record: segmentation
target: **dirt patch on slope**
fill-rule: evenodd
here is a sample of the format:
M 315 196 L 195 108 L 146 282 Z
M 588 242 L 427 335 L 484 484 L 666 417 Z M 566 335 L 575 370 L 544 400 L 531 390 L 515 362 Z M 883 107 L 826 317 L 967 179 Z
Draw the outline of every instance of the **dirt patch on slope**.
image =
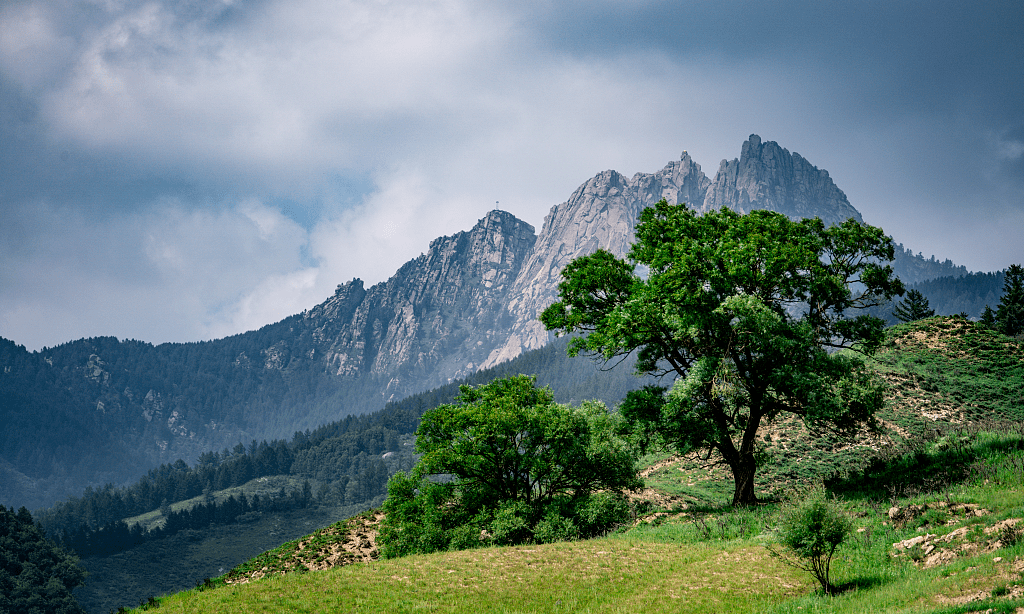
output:
M 230 571 L 224 581 L 229 584 L 242 584 L 271 575 L 300 571 L 312 571 L 376 560 L 379 556 L 376 540 L 380 523 L 384 517 L 383 513 L 377 511 L 360 515 L 328 526 L 302 539 L 287 543 L 276 549 L 265 553 Z

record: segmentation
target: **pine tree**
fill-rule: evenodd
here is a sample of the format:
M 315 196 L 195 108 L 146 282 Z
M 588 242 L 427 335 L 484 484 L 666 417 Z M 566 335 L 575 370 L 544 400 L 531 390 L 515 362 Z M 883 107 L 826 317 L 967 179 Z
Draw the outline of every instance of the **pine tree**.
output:
M 903 322 L 910 322 L 934 316 L 936 312 L 929 308 L 928 300 L 919 290 L 912 289 L 907 292 L 905 299 L 896 305 L 893 311 L 894 315 Z
M 30 513 L 23 507 L 17 512 L 0 505 L 0 612 L 52 612 L 58 614 L 85 614 L 70 591 L 84 583 L 85 572 L 78 564 L 78 558 L 68 554 L 48 539 L 34 522 Z
M 983 313 L 979 321 L 982 324 L 990 328 L 995 328 L 996 323 L 995 318 L 995 313 L 990 306 L 986 305 Z
M 1024 332 L 1024 268 L 1019 264 L 1013 264 L 1005 272 L 1003 294 L 995 314 L 995 328 L 1007 336 L 1016 336 Z

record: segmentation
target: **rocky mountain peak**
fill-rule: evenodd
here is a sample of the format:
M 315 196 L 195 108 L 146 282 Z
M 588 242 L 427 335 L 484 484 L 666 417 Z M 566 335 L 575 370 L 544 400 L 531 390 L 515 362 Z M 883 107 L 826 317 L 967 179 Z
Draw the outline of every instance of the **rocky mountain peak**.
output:
M 315 347 L 302 349 L 303 355 L 318 357 L 328 372 L 340 376 L 366 376 L 384 379 L 384 399 L 417 391 L 472 372 L 493 348 L 503 326 L 497 320 L 511 287 L 536 240 L 533 226 L 504 211 L 494 209 L 467 231 L 434 239 L 426 252 L 403 265 L 392 277 L 365 290 L 359 278 L 340 286 L 332 297 L 303 315 Z
M 405 264 L 392 278 L 367 290 L 358 279 L 339 287 L 335 295 L 306 314 L 315 328 L 313 338 L 322 346 L 316 350 L 329 372 L 341 375 L 367 374 L 391 378 L 386 388 L 396 393 L 434 384 L 509 360 L 524 351 L 545 346 L 551 338 L 536 317 L 556 299 L 562 269 L 574 259 L 602 248 L 622 257 L 629 251 L 640 211 L 663 199 L 675 204 L 686 203 L 701 212 L 724 206 L 743 212 L 758 208 L 775 210 L 795 218 L 818 215 L 828 224 L 861 217 L 827 174 L 798 155 L 753 134 L 743 143 L 739 159 L 723 160 L 714 180 L 709 179 L 687 152 L 655 173 L 637 173 L 631 179 L 612 169 L 601 172 L 578 187 L 567 201 L 552 207 L 538 236 L 531 225 L 502 210 L 491 210 L 469 230 L 433 240 L 426 253 Z
M 753 134 L 742 144 L 740 159 L 723 160 L 700 208 L 702 212 L 725 207 L 744 213 L 757 209 L 773 210 L 794 218 L 819 217 L 828 225 L 842 222 L 851 217 L 862 222 L 861 215 L 849 202 L 845 194 L 834 184 L 827 171 L 818 168 L 796 153 L 791 153 L 773 141 L 763 142 L 758 135 Z
M 656 173 L 638 173 L 628 179 L 618 171 L 608 170 L 600 173 L 580 186 L 567 201 L 552 208 L 546 217 L 535 247 L 515 282 L 507 308 L 509 317 L 515 322 L 504 344 L 494 349 L 481 367 L 489 367 L 510 359 L 525 351 L 542 347 L 549 341 L 549 335 L 537 318 L 540 312 L 557 298 L 557 286 L 561 279 L 561 270 L 575 258 L 604 249 L 621 256 L 627 252 L 634 238 L 635 225 L 642 210 L 663 199 L 676 203 L 701 203 L 711 182 L 685 151 L 679 161 L 671 162 Z

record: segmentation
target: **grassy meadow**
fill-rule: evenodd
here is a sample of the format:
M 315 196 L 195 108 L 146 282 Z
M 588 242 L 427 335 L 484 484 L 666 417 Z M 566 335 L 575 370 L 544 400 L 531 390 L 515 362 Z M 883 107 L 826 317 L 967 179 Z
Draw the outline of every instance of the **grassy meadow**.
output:
M 690 458 L 650 457 L 645 477 L 648 486 L 633 525 L 599 539 L 543 545 L 479 549 L 374 561 L 308 572 L 303 566 L 244 584 L 226 584 L 222 576 L 203 587 L 153 600 L 161 612 L 446 612 L 634 612 L 897 613 L 1024 612 L 1024 368 L 1024 356 L 1018 344 L 955 318 L 939 318 L 894 328 L 874 364 L 890 386 L 889 405 L 881 416 L 881 430 L 847 443 L 784 422 L 765 432 L 765 459 L 757 487 L 766 502 L 750 508 L 725 507 L 733 488 L 728 473 Z M 854 529 L 833 560 L 832 581 L 843 589 L 835 597 L 823 594 L 810 574 L 773 555 L 780 509 L 810 484 L 823 484 L 852 520 Z M 277 552 L 286 557 L 291 546 Z
M 784 563 L 769 552 L 780 503 L 736 510 L 694 500 L 685 508 L 654 508 L 632 528 L 600 539 L 544 545 L 478 549 L 357 564 L 325 570 L 272 576 L 246 584 L 222 585 L 188 591 L 160 599 L 160 612 L 688 612 L 837 612 L 1015 612 L 1024 606 L 1024 540 L 994 529 L 1024 515 L 1024 436 L 983 431 L 975 434 L 960 460 L 969 465 L 970 478 L 938 491 L 922 491 L 911 497 L 879 500 L 852 492 L 840 499 L 854 521 L 855 531 L 840 549 L 833 567 L 833 580 L 845 590 L 835 597 L 822 594 L 810 575 Z M 952 553 L 947 561 L 932 566 L 919 543 L 902 550 L 893 545 L 921 536 Z M 949 460 L 945 450 L 935 445 L 901 460 L 927 466 L 937 455 Z M 922 509 L 918 515 L 894 521 L 889 509 L 910 510 Z

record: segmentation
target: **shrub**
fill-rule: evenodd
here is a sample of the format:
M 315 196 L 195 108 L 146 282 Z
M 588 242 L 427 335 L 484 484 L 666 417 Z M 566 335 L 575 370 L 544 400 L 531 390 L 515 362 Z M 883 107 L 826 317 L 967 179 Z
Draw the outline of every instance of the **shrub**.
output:
M 773 554 L 788 564 L 811 573 L 820 584 L 823 591 L 828 594 L 834 594 L 837 590 L 830 577 L 830 566 L 836 550 L 852 532 L 852 521 L 835 501 L 828 498 L 823 489 L 816 489 L 800 501 L 790 504 L 783 509 L 778 531 L 779 542 L 790 556 L 770 548 Z
M 536 388 L 534 377 L 519 376 L 495 380 L 477 388 L 463 386 L 454 404 L 442 405 L 425 413 L 417 433 L 416 450 L 424 455 L 410 473 L 399 472 L 389 480 L 379 541 L 384 558 L 488 545 L 507 545 L 593 537 L 617 528 L 632 519 L 628 503 L 621 491 L 640 487 L 635 450 L 619 435 L 621 422 L 600 403 L 584 402 L 578 408 L 555 403 L 550 389 Z

